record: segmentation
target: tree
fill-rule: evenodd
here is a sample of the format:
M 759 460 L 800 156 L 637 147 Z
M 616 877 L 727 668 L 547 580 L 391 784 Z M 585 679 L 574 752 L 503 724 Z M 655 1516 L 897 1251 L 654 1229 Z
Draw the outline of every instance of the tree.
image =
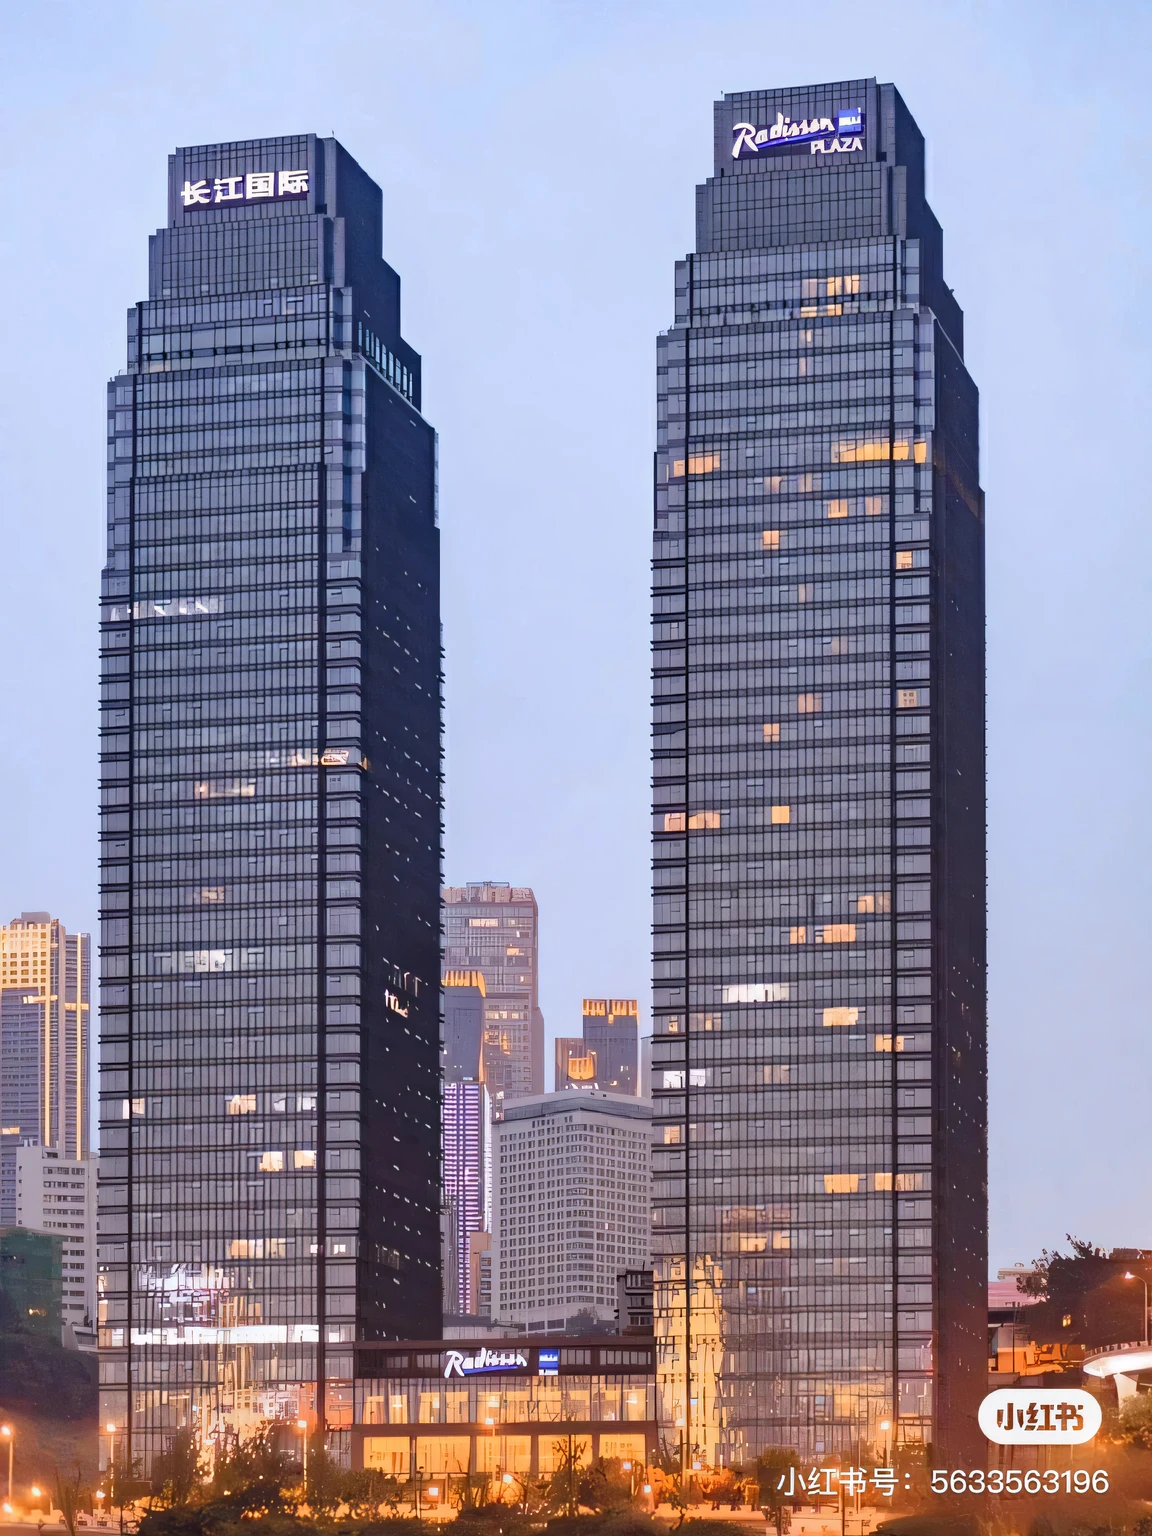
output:
M 798 1466 L 798 1455 L 793 1449 L 785 1447 L 767 1447 L 756 1459 L 752 1469 L 758 1488 L 758 1500 L 760 1507 L 770 1512 L 769 1516 L 775 1524 L 778 1536 L 782 1536 L 785 1523 L 785 1507 L 789 1501 L 785 1492 L 790 1482 L 789 1469 Z
M 154 1459 L 152 1478 L 152 1493 L 170 1507 L 182 1507 L 188 1504 L 202 1483 L 205 1469 L 203 1465 L 199 1443 L 192 1429 L 181 1429 L 173 1433 L 168 1448 Z
M 549 1483 L 548 1500 L 550 1507 L 571 1516 L 578 1514 L 579 1500 L 578 1492 L 581 1463 L 589 1442 L 575 1440 L 570 1434 L 564 1439 L 554 1442 L 553 1449 L 556 1459 L 556 1468 Z
M 80 1510 L 84 1495 L 84 1482 L 78 1465 L 72 1478 L 65 1478 L 57 1467 L 55 1477 L 56 1503 L 61 1512 L 63 1524 L 69 1536 L 76 1536 L 77 1526 L 77 1516 Z
M 581 1504 L 594 1510 L 601 1511 L 629 1507 L 633 1504 L 632 1481 L 631 1473 L 624 1471 L 620 1459 L 600 1457 L 588 1468 L 583 1471 L 578 1484 L 578 1497 Z
M 1146 1450 L 1152 1450 L 1152 1394 L 1142 1393 L 1128 1399 L 1118 1417 L 1112 1437 L 1117 1443 Z
M 1031 1273 L 1018 1277 L 1018 1290 L 1036 1302 L 1027 1308 L 1027 1324 L 1036 1343 L 1074 1343 L 1090 1348 L 1144 1336 L 1144 1287 L 1137 1281 L 1146 1280 L 1152 1289 L 1152 1255 L 1139 1250 L 1116 1249 L 1109 1253 L 1067 1233 L 1071 1253 L 1043 1250 Z M 1137 1278 L 1126 1281 L 1127 1272 Z

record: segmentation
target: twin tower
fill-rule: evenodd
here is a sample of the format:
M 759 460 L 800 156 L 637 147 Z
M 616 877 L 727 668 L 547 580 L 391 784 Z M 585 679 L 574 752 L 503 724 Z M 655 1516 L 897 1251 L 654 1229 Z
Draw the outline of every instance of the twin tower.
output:
M 746 1462 L 772 1444 L 809 1457 L 899 1441 L 962 1452 L 974 1435 L 986 1356 L 983 506 L 977 475 L 977 394 L 964 366 L 962 313 L 943 279 L 941 230 L 924 198 L 924 141 L 894 87 L 861 80 L 724 97 L 716 106 L 715 172 L 697 191 L 697 250 L 676 266 L 674 323 L 659 339 L 653 590 L 653 1246 L 658 1384 L 666 1432 L 708 1463 Z M 435 434 L 421 412 L 421 360 L 401 336 L 399 278 L 383 259 L 381 191 L 336 141 L 304 136 L 184 148 L 169 159 L 169 223 L 151 239 L 149 296 L 130 311 L 127 366 L 108 386 L 108 549 L 102 611 L 101 1285 L 102 1422 L 117 1423 L 145 1464 L 176 1430 L 305 1417 L 348 1449 L 358 1341 L 439 1337 L 440 686 Z

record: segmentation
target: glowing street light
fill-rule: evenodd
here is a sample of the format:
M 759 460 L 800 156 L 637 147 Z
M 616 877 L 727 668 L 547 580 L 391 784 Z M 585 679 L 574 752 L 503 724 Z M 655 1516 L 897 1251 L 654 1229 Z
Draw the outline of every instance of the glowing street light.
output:
M 307 1431 L 308 1427 L 307 1420 L 300 1418 L 297 1423 L 297 1427 L 302 1431 L 303 1463 L 303 1490 L 306 1498 L 307 1494 L 307 1467 L 308 1445 Z
M 1128 1270 L 1123 1279 L 1137 1279 L 1144 1288 L 1144 1341 L 1147 1345 L 1147 1281 L 1140 1275 L 1133 1275 L 1132 1270 Z M 10 1491 L 12 1482 L 11 1476 L 9 1476 L 8 1482 Z
M 0 1436 L 7 1440 L 8 1446 L 8 1476 L 7 1499 L 4 1506 L 5 1513 L 11 1513 L 12 1504 L 14 1435 L 11 1426 L 5 1424 L 0 1427 Z

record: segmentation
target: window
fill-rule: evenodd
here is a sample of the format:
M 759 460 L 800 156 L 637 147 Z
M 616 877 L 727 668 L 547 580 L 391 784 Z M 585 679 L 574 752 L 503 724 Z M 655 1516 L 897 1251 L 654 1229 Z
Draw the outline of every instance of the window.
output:
M 919 699 L 919 689 L 897 689 L 897 708 L 913 708 L 918 707 Z
M 790 1083 L 790 1064 L 768 1064 L 763 1069 L 763 1080 L 766 1085 L 778 1085 Z
M 684 1070 L 664 1070 L 662 1074 L 662 1086 L 666 1089 L 684 1089 L 686 1076 Z
M 789 943 L 794 945 L 797 944 L 803 944 L 807 942 L 807 930 L 806 926 L 795 926 L 789 929 Z
M 806 714 L 820 712 L 822 708 L 822 695 L 815 693 L 806 693 L 798 696 L 797 703 L 797 711 L 801 714 Z
M 802 583 L 797 586 L 797 603 L 804 603 L 812 601 L 814 588 L 812 583 Z
M 663 1127 L 663 1145 L 679 1145 L 682 1140 L 682 1127 L 678 1125 Z
M 763 530 L 761 535 L 762 543 L 762 549 L 773 551 L 780 549 L 781 533 L 779 530 Z
M 714 810 L 706 810 L 694 813 L 689 816 L 687 825 L 689 830 L 710 829 L 718 829 L 721 824 L 721 812 Z
M 879 1052 L 891 1053 L 893 1049 L 893 1036 L 889 1034 L 876 1034 L 875 1039 L 875 1050 Z M 898 1034 L 895 1038 L 895 1049 L 897 1053 L 905 1051 L 905 1037 Z
M 316 1152 L 312 1149 L 296 1149 L 293 1154 L 293 1165 L 296 1170 L 316 1168 Z
M 764 723 L 762 727 L 763 739 L 764 743 L 778 743 L 780 740 L 780 723 Z
M 913 565 L 913 552 L 910 550 L 896 550 L 895 565 L 896 570 L 903 570 L 912 569 Z
M 227 1101 L 227 1115 L 242 1115 L 256 1112 L 257 1104 L 255 1094 L 234 1094 Z
M 881 496 L 869 496 L 864 498 L 864 506 L 865 514 L 869 516 L 881 515 L 884 510 L 884 504 L 885 498 Z
M 847 518 L 849 514 L 849 502 L 845 499 L 838 499 L 827 502 L 827 515 L 829 519 L 838 519 Z
M 857 898 L 856 909 L 859 914 L 886 913 L 890 911 L 890 902 L 889 893 L 885 892 L 859 894 Z
M 498 919 L 494 918 L 468 918 L 468 927 L 496 928 L 498 925 Z
M 833 1194 L 842 1193 L 858 1193 L 861 1175 L 849 1173 L 839 1173 L 823 1175 L 825 1193 Z
M 284 1155 L 282 1150 L 271 1150 L 261 1153 L 259 1163 L 259 1172 L 278 1172 L 284 1169 Z
M 790 806 L 786 805 L 772 805 L 770 812 L 770 820 L 772 825 L 784 825 L 789 824 L 791 819 Z
M 852 1027 L 856 1025 L 859 1015 L 858 1007 L 837 1006 L 823 1009 L 822 1015 L 824 1027 Z
M 848 943 L 855 942 L 856 936 L 856 928 L 854 924 L 827 924 L 818 930 L 816 942 L 828 943 Z
M 789 1000 L 790 988 L 788 983 L 765 983 L 745 983 L 726 985 L 722 987 L 722 1003 L 757 1003 L 783 1001 Z
M 776 494 L 780 492 L 783 485 L 784 477 L 780 475 L 772 475 L 764 478 L 764 485 L 766 490 L 771 493 Z
M 707 453 L 709 454 L 688 455 L 688 474 L 705 474 L 712 473 L 720 468 L 720 457 L 718 453 Z
M 664 817 L 664 832 L 681 832 L 685 830 L 687 822 L 686 814 L 681 812 L 666 813 Z

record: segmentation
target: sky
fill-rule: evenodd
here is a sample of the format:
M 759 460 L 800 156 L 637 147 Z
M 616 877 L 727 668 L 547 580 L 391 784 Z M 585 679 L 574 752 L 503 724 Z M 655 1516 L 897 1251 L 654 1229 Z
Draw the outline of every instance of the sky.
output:
M 648 996 L 647 606 L 656 333 L 671 322 L 673 262 L 693 246 L 694 185 L 710 173 L 712 102 L 721 92 L 868 76 L 895 81 L 928 139 L 929 197 L 945 231 L 945 274 L 965 310 L 967 364 L 982 393 L 982 480 L 987 494 L 990 1136 L 991 1266 L 1027 1261 L 1071 1232 L 1101 1244 L 1152 1244 L 1142 1125 L 1147 1125 L 1150 1013 L 1149 488 L 1138 445 L 1148 441 L 1150 212 L 1146 115 L 1152 8 L 1138 3 L 765 3 L 664 0 L 348 0 L 331 12 L 301 3 L 37 0 L 0 16 L 0 274 L 7 300 L 0 385 L 0 652 L 7 681 L 0 723 L 0 917 L 49 908 L 74 929 L 96 927 L 96 601 L 103 550 L 104 381 L 123 364 L 126 308 L 146 294 L 147 236 L 165 219 L 166 155 L 175 145 L 300 132 L 335 133 L 384 189 L 386 257 L 403 276 L 404 335 L 424 355 L 425 411 L 439 435 L 447 721 L 446 879 L 531 884 L 540 900 L 542 1001 L 550 1035 L 577 1033 L 583 995 Z

